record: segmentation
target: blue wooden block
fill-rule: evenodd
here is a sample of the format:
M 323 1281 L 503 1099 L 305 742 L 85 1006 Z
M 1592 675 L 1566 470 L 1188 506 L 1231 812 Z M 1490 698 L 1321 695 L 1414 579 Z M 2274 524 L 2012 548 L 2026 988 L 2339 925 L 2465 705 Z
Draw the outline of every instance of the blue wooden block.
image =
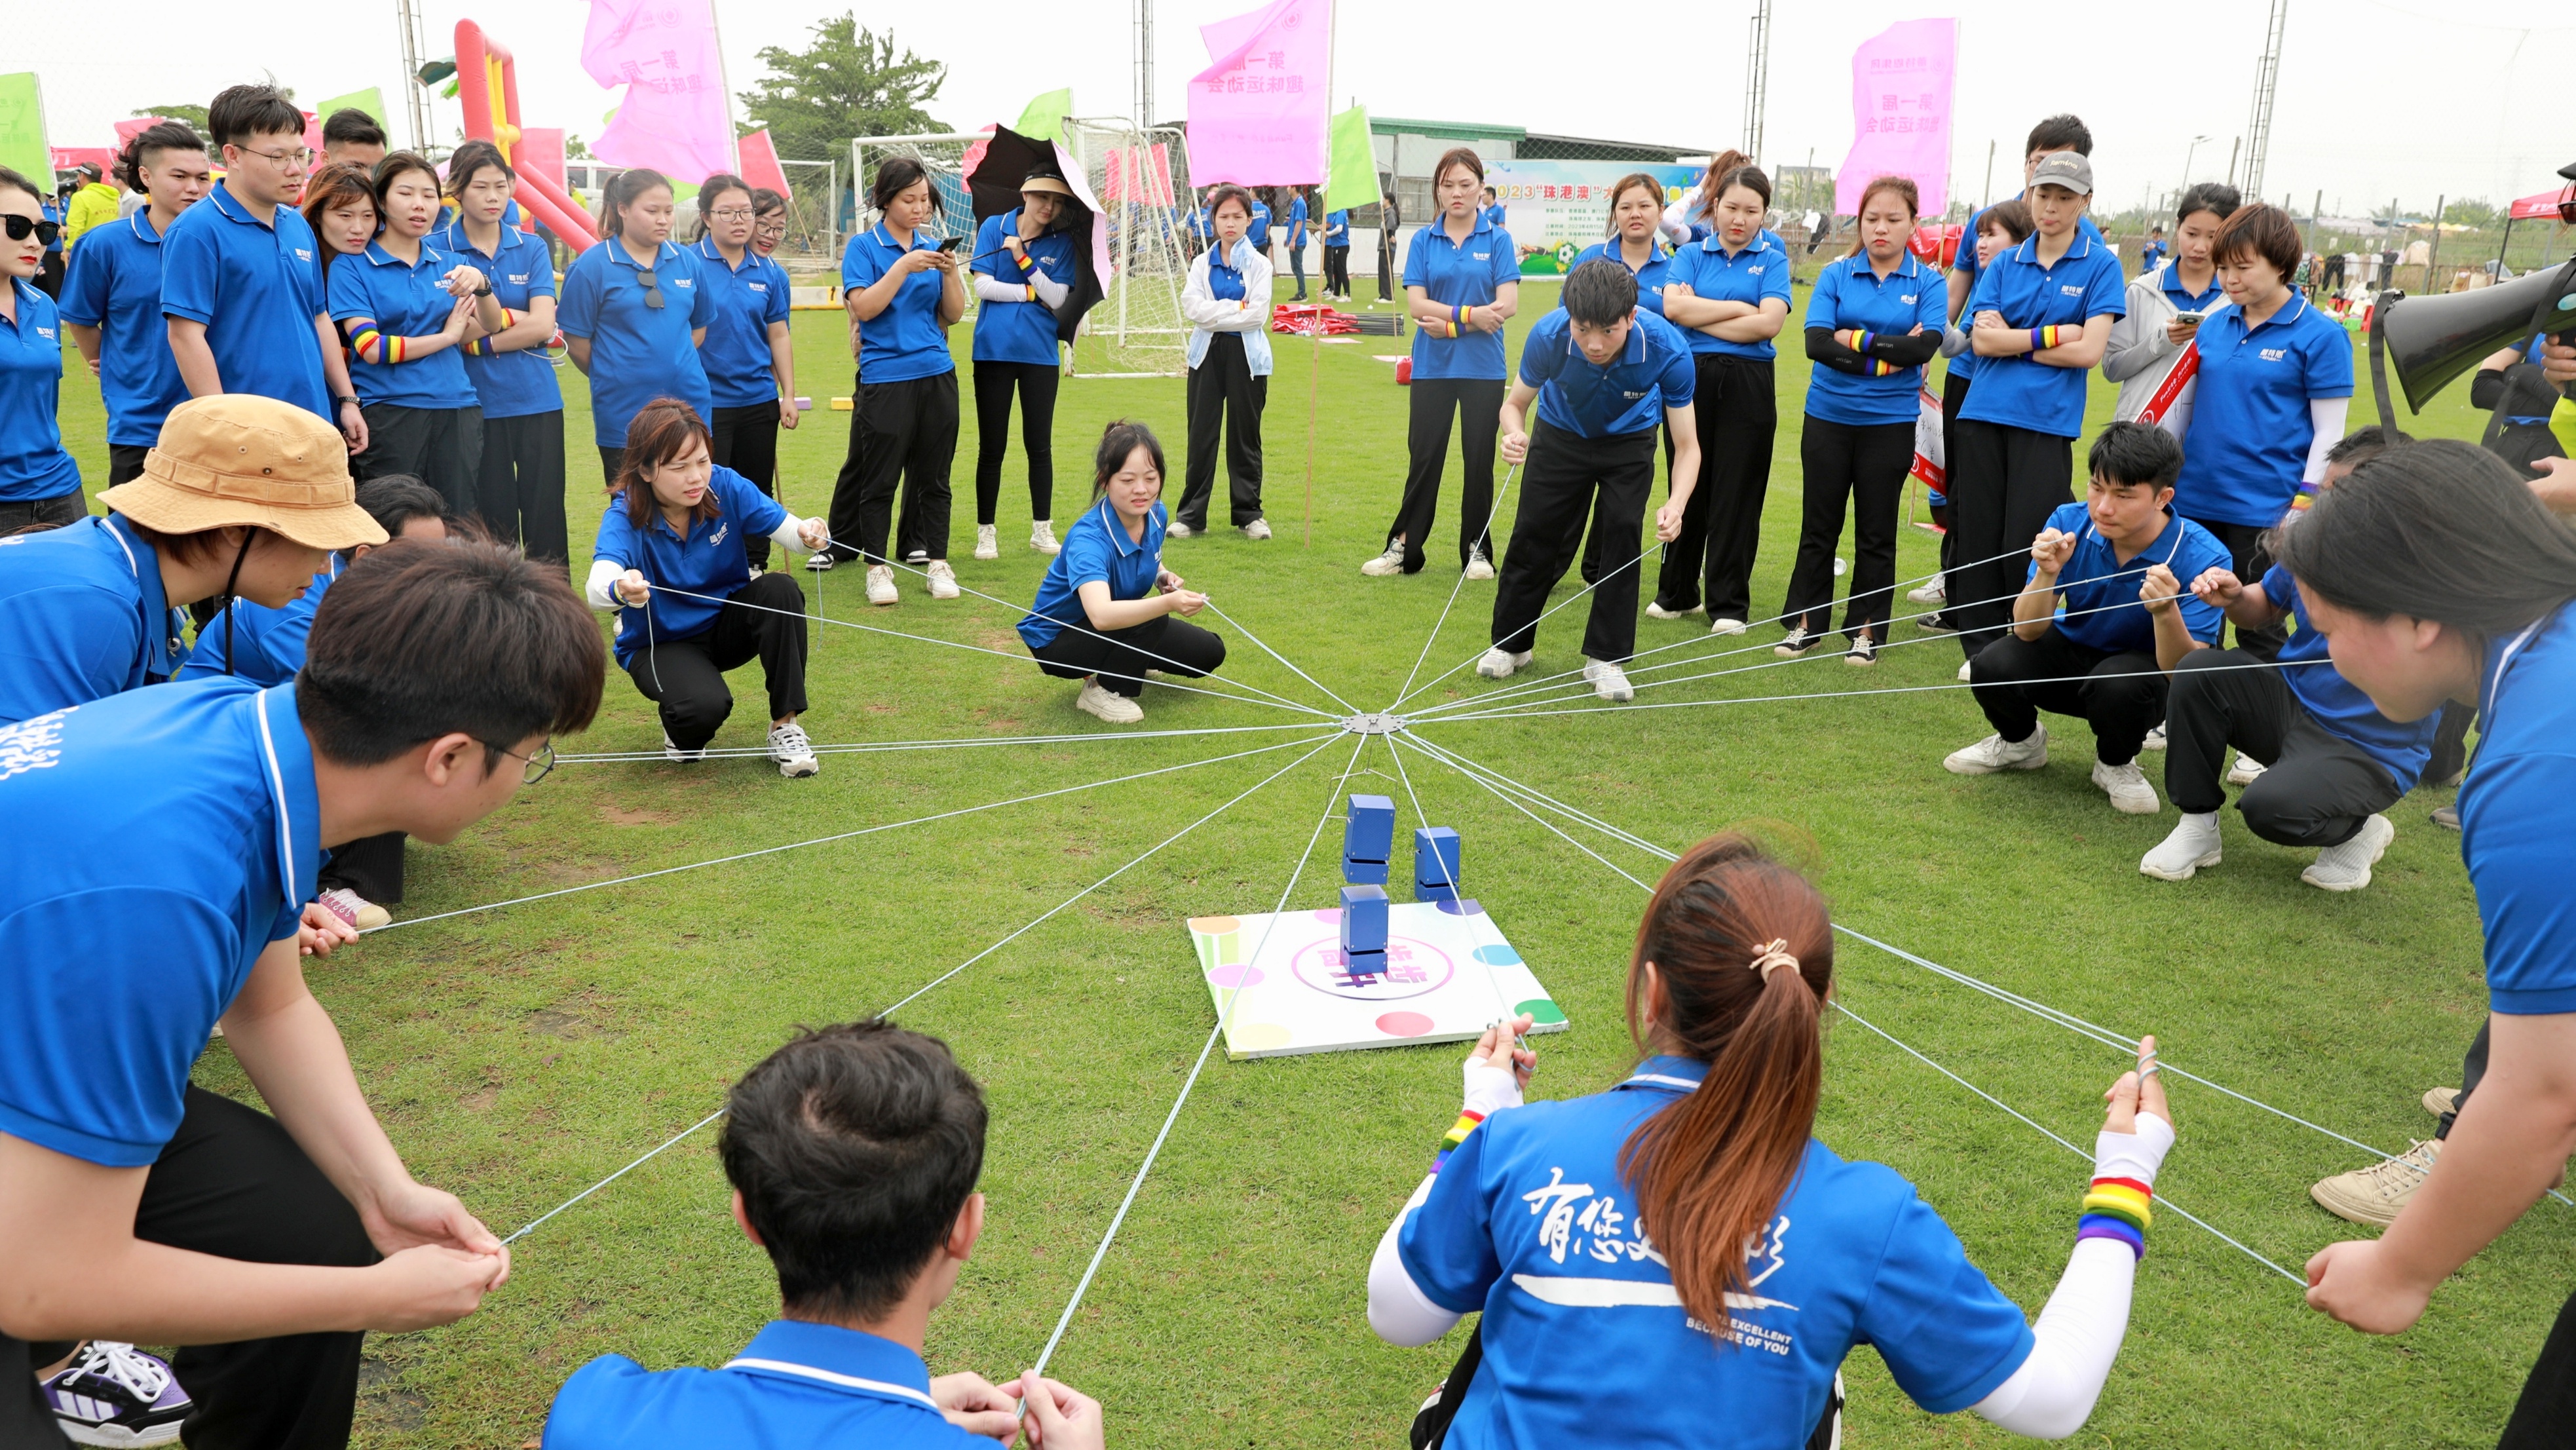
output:
M 1355 885 L 1371 885 L 1383 887 L 1388 881 L 1389 865 L 1383 861 L 1360 861 L 1346 858 L 1343 866 L 1346 882 Z
M 1419 902 L 1447 902 L 1459 900 L 1457 888 L 1443 884 L 1427 884 L 1417 882 L 1414 891 L 1414 899 Z
M 1355 980 L 1366 978 L 1383 978 L 1387 973 L 1386 952 L 1380 951 L 1344 952 L 1344 976 Z
M 1453 829 L 1445 827 L 1425 827 L 1414 832 L 1416 885 L 1454 887 L 1460 882 L 1461 856 L 1460 838 Z M 1454 899 L 1454 893 L 1440 899 Z M 1417 899 L 1433 899 L 1420 896 L 1417 892 Z
M 1387 944 L 1389 899 L 1381 886 L 1362 884 L 1341 888 L 1340 944 L 1346 952 L 1383 954 Z
M 1385 878 L 1383 867 L 1391 860 L 1395 813 L 1393 799 L 1384 795 L 1355 794 L 1349 797 L 1343 854 L 1346 880 L 1356 883 L 1382 884 Z M 1370 865 L 1379 868 L 1374 877 L 1353 871 Z

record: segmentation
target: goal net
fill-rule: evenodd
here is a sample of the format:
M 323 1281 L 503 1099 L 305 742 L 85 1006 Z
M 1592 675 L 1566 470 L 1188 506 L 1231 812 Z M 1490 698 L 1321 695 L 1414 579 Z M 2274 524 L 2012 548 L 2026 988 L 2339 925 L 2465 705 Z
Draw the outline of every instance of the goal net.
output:
M 968 153 L 990 138 L 986 132 L 856 138 L 852 143 L 852 175 L 854 179 L 855 211 L 852 234 L 872 229 L 881 219 L 881 213 L 868 203 L 880 167 L 889 160 L 906 157 L 921 163 L 942 206 L 923 230 L 936 239 L 958 234 L 971 241 L 975 226 L 972 201 L 963 174 Z
M 1071 119 L 1064 123 L 1064 145 L 1082 166 L 1090 194 L 1099 201 L 1114 278 L 1107 279 L 1103 300 L 1089 313 L 1075 347 L 1074 372 L 1094 376 L 1178 376 L 1185 371 L 1189 329 L 1180 316 L 1180 293 L 1188 271 L 1181 238 L 1190 200 L 1181 134 L 1177 128 L 1140 129 L 1124 119 Z

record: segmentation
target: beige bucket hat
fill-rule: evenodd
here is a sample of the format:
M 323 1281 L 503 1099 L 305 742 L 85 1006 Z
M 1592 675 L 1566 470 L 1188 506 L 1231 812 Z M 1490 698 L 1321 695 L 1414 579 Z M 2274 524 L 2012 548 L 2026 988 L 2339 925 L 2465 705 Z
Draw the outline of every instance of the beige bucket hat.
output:
M 223 394 L 190 399 L 172 409 L 138 479 L 103 491 L 100 498 L 108 507 L 142 525 L 169 534 L 195 533 L 238 524 L 268 528 L 306 546 L 331 550 L 386 543 L 387 532 L 355 502 L 345 442 L 332 424 L 307 410 L 278 400 L 250 394 Z

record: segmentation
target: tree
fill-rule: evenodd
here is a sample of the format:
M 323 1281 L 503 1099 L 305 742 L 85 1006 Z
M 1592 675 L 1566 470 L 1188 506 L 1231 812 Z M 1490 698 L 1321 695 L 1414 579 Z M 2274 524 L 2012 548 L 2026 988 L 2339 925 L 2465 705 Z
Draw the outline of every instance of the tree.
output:
M 565 155 L 568 160 L 593 160 L 592 154 L 581 136 L 577 133 L 567 133 L 565 143 Z
M 2484 230 L 2499 227 L 2504 219 L 2502 211 L 2494 205 L 2481 199 L 2460 199 L 2446 204 L 2442 220 L 2446 223 Z
M 141 108 L 130 113 L 136 117 L 159 117 L 187 123 L 201 134 L 207 133 L 209 129 L 207 106 L 200 104 L 179 104 Z
M 789 158 L 825 158 L 839 155 L 855 136 L 939 133 L 948 130 L 921 108 L 935 99 L 948 73 L 946 64 L 922 59 L 907 48 L 898 57 L 891 29 L 882 37 L 857 25 L 852 11 L 813 26 L 813 43 L 800 52 L 774 46 L 761 48 L 756 58 L 768 69 L 751 90 L 739 94 L 750 119 L 745 129 L 770 128 L 779 155 Z

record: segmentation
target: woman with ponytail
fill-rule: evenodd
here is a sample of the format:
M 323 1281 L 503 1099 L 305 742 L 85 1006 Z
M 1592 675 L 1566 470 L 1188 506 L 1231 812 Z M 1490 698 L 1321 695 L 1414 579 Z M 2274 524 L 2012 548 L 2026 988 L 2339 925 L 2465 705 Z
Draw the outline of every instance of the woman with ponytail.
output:
M 1466 1107 L 1426 1178 L 1381 1240 L 1368 1280 L 1371 1327 L 1393 1344 L 1429 1344 L 1469 1312 L 1482 1312 L 1475 1343 L 1441 1398 L 1447 1447 L 1708 1444 L 1718 1417 L 1737 1450 L 1832 1443 L 1837 1368 L 1855 1344 L 1872 1344 L 1908 1396 L 1933 1414 L 1968 1409 L 2018 1435 L 2065 1437 L 2087 1420 L 2123 1335 L 2157 1169 L 2174 1136 L 2159 1081 L 2125 1074 L 2112 1088 L 2091 1191 L 2082 1195 L 2072 1261 L 2035 1327 L 1969 1262 L 1957 1237 L 1906 1181 L 1881 1164 L 1845 1161 L 1811 1136 L 1822 1085 L 1822 1021 L 1832 986 L 1833 930 L 1816 887 L 1739 836 L 1717 836 L 1693 848 L 1667 872 L 1642 921 L 1627 990 L 1631 1029 L 1645 1058 L 1624 1082 L 1590 1097 L 1521 1106 L 1534 1058 L 1503 1026 L 1488 1032 L 1466 1062 Z

